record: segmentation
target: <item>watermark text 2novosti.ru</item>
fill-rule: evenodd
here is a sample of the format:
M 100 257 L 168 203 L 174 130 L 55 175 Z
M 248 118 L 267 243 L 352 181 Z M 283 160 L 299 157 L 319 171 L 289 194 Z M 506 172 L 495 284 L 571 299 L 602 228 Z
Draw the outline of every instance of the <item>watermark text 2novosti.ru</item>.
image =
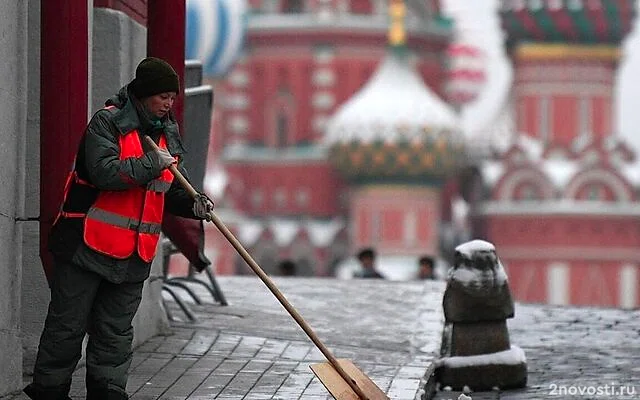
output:
M 593 397 L 593 396 L 605 398 L 605 397 L 616 398 L 640 399 L 640 388 L 636 388 L 634 385 L 616 384 L 616 383 L 601 385 L 565 385 L 553 383 L 549 385 L 549 396 L 573 396 L 577 397 L 586 396 Z

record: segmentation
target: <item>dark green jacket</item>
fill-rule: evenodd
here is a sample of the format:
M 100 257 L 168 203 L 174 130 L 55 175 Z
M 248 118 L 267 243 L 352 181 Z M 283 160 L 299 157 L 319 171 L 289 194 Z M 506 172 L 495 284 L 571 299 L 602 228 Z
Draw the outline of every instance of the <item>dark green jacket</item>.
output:
M 139 158 L 119 159 L 119 136 L 136 129 L 141 135 L 149 135 L 157 142 L 161 132 L 165 133 L 169 152 L 173 155 L 181 156 L 185 152 L 179 135 L 177 123 L 169 116 L 165 117 L 159 126 L 153 124 L 137 101 L 130 97 L 125 86 L 117 95 L 106 101 L 105 106 L 114 105 L 118 110 L 102 109 L 95 113 L 88 125 L 80 144 L 76 159 L 75 168 L 79 178 L 88 181 L 98 189 L 103 191 L 124 190 L 132 187 L 145 185 L 160 175 L 161 169 L 156 155 L 147 148 L 141 137 L 146 154 Z M 83 218 L 60 218 L 53 228 L 49 240 L 49 248 L 55 257 L 69 261 L 102 275 L 106 279 L 114 283 L 142 281 L 149 276 L 150 264 L 143 261 L 136 254 L 125 260 L 119 260 L 98 253 L 85 246 L 83 239 Z M 195 219 L 192 209 L 193 201 L 175 179 L 165 198 L 165 212 L 184 217 Z M 181 158 L 177 168 L 187 176 Z M 83 196 L 69 196 L 87 198 Z

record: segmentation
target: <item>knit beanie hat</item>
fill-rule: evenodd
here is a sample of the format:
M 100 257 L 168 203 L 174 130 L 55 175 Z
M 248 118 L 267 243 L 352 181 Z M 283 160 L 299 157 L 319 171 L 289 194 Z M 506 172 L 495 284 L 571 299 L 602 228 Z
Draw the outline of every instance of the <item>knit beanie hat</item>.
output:
M 179 79 L 177 74 L 170 64 L 161 59 L 153 57 L 148 57 L 140 62 L 136 69 L 135 78 L 129 85 L 134 95 L 139 99 L 166 92 L 174 92 L 179 93 Z

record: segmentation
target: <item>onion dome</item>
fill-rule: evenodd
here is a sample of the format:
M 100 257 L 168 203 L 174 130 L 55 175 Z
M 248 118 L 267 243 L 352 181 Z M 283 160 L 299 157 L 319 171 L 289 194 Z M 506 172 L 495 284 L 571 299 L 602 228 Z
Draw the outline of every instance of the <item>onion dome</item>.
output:
M 196 59 L 201 61 L 203 65 L 203 72 L 204 76 L 217 77 L 224 75 L 234 63 L 242 49 L 246 30 L 247 8 L 246 0 L 187 0 L 186 43 L 186 59 Z
M 454 42 L 447 48 L 447 81 L 445 89 L 447 100 L 454 107 L 459 108 L 476 100 L 484 87 L 486 82 L 484 54 L 482 50 L 470 44 L 463 42 Z
M 442 178 L 456 167 L 462 151 L 462 138 L 458 128 L 457 118 L 453 111 L 424 84 L 421 78 L 403 55 L 391 51 L 383 61 L 368 83 L 339 109 L 328 122 L 325 142 L 329 149 L 330 161 L 347 179 L 366 180 L 424 180 L 430 178 Z
M 328 122 L 325 143 L 329 148 L 329 160 L 346 179 L 364 183 L 371 182 L 438 184 L 457 168 L 462 150 L 462 138 L 455 113 L 425 85 L 420 76 L 409 62 L 405 45 L 406 37 L 404 26 L 405 9 L 404 0 L 392 0 L 389 5 L 390 25 L 388 35 L 390 50 L 368 83 L 340 108 Z
M 636 0 L 502 0 L 500 13 L 503 29 L 507 34 L 511 43 L 527 41 L 527 42 L 584 43 L 617 44 L 621 42 L 631 30 L 636 11 Z

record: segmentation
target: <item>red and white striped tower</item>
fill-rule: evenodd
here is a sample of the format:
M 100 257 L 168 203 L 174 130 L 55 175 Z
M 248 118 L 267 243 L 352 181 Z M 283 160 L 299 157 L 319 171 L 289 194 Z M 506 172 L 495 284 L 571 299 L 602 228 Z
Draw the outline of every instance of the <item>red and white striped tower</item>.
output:
M 456 41 L 448 47 L 446 54 L 448 63 L 447 72 L 447 82 L 445 88 L 445 95 L 448 102 L 457 110 L 461 110 L 464 106 L 473 102 L 477 99 L 485 85 L 486 81 L 485 66 L 485 57 L 483 51 L 477 47 L 465 41 Z

